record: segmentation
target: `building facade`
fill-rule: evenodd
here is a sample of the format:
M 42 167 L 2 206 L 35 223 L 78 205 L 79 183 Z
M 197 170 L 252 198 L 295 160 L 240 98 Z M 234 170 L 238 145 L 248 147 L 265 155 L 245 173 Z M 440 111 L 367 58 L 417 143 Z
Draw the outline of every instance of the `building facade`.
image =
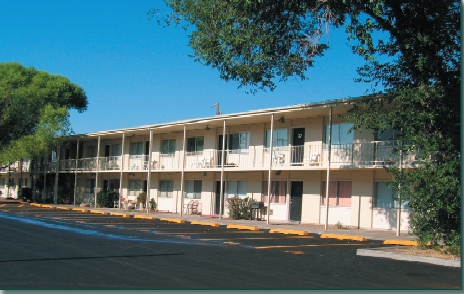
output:
M 78 135 L 72 137 L 48 158 L 32 161 L 17 162 L 0 171 L 0 191 L 3 197 L 19 197 L 19 187 L 30 187 L 41 201 L 96 205 L 97 191 L 116 191 L 120 196 L 121 206 L 131 204 L 142 190 L 157 203 L 157 210 L 182 213 L 186 204 L 193 200 L 199 201 L 198 211 L 203 215 L 219 215 L 227 217 L 226 197 L 249 197 L 265 204 L 260 216 L 272 220 L 288 220 L 304 223 L 337 224 L 362 228 L 397 229 L 399 205 L 393 190 L 388 185 L 391 175 L 385 171 L 385 165 L 392 165 L 413 168 L 414 155 L 401 156 L 391 153 L 396 143 L 393 131 L 380 133 L 368 130 L 350 132 L 351 124 L 338 118 L 338 114 L 345 113 L 357 99 L 338 100 L 230 114 L 223 114 L 212 117 Z M 401 204 L 400 229 L 407 229 L 409 212 L 407 204 Z

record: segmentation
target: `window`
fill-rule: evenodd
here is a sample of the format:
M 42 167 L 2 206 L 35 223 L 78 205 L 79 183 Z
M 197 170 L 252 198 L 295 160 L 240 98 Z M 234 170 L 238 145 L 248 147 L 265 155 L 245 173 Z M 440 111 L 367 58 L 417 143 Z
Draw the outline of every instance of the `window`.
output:
M 4 188 L 5 186 L 5 179 L 4 178 L 0 178 L 0 188 Z
M 249 140 L 250 136 L 249 132 L 241 132 L 237 133 L 229 134 L 228 147 L 229 150 L 249 149 Z
M 130 144 L 130 149 L 129 154 L 132 155 L 142 155 L 143 153 L 143 142 L 135 142 Z
M 174 154 L 176 149 L 176 140 L 174 139 L 170 139 L 166 140 L 162 140 L 161 143 L 161 154 Z
M 19 187 L 27 187 L 28 185 L 28 179 L 26 178 L 22 179 L 21 177 L 19 180 Z
M 202 181 L 200 180 L 188 180 L 187 179 L 186 184 L 185 198 L 194 199 L 201 199 L 202 183 Z
M 93 194 L 95 191 L 95 179 L 86 179 L 85 192 L 85 193 L 89 193 Z
M 139 193 L 142 192 L 141 185 L 141 181 L 139 180 L 129 180 L 129 189 L 128 196 L 138 196 Z
M 398 195 L 394 190 L 393 188 L 388 186 L 388 182 L 375 182 L 375 208 L 398 208 Z M 408 204 L 407 201 L 403 201 L 401 207 L 403 209 L 408 208 Z
M 247 183 L 246 181 L 242 181 L 230 180 L 231 181 L 227 181 L 227 188 L 226 190 L 228 199 L 236 196 L 240 198 L 246 198 L 247 196 Z
M 271 196 L 270 203 L 286 203 L 287 183 L 286 181 L 272 181 L 271 184 Z M 263 201 L 264 203 L 268 203 L 268 182 L 264 180 L 263 185 Z
M 202 136 L 195 136 L 195 137 L 187 139 L 187 152 L 192 152 L 203 151 L 204 145 L 204 137 Z
M 97 150 L 96 146 L 88 146 L 87 149 L 87 157 L 97 157 Z
M 113 144 L 112 146 L 111 144 L 110 151 L 110 156 L 121 156 L 121 144 Z
M 159 197 L 167 197 L 172 198 L 173 196 L 173 186 L 174 182 L 170 180 L 162 180 L 161 182 L 160 180 Z
M 288 146 L 288 129 L 277 129 L 273 131 L 273 147 L 286 146 Z M 265 148 L 269 148 L 270 146 L 270 130 L 266 130 L 265 133 Z
M 329 206 L 340 206 L 351 207 L 352 181 L 331 181 L 329 185 Z M 322 198 L 321 204 L 326 205 L 325 200 L 326 202 L 326 182 L 322 182 L 322 189 L 321 200 Z
M 352 128 L 353 124 L 349 123 L 342 123 L 338 124 L 333 124 L 332 127 L 332 136 L 331 141 L 332 145 L 348 144 L 352 144 L 354 140 L 354 133 L 349 131 Z M 329 144 L 329 125 L 325 125 L 325 144 Z

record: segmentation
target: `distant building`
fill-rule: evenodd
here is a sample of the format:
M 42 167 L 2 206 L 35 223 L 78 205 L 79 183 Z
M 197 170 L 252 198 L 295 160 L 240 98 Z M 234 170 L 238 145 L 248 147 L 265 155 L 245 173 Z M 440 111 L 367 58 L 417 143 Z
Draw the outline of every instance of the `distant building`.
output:
M 148 199 L 156 200 L 158 210 L 180 213 L 191 213 L 182 209 L 193 200 L 199 201 L 198 212 L 204 215 L 222 215 L 228 217 L 224 198 L 237 196 L 242 198 L 250 197 L 265 204 L 260 215 L 263 219 L 278 220 L 291 220 L 303 223 L 326 223 L 326 185 L 330 154 L 329 192 L 328 196 L 329 212 L 328 223 L 361 228 L 396 229 L 398 206 L 393 190 L 387 184 L 391 177 L 384 169 L 385 165 L 400 165 L 399 155 L 391 154 L 395 144 L 394 131 L 379 133 L 372 131 L 350 132 L 351 124 L 336 118 L 337 114 L 346 112 L 357 99 L 345 99 L 229 114 L 221 114 L 210 117 L 123 129 L 111 130 L 72 136 L 58 152 L 53 152 L 49 158 L 14 164 L 0 171 L 0 191 L 2 197 L 18 197 L 18 187 L 23 186 L 34 188 L 38 201 L 95 205 L 95 198 L 98 191 L 115 191 L 120 194 L 121 206 L 128 207 L 141 191 L 146 191 Z M 401 214 L 401 229 L 408 229 L 409 208 L 403 203 Z M 403 167 L 411 169 L 414 155 L 404 156 Z M 53 184 L 43 185 L 44 182 L 53 182 L 58 177 L 58 191 Z M 329 129 L 333 135 L 329 143 Z

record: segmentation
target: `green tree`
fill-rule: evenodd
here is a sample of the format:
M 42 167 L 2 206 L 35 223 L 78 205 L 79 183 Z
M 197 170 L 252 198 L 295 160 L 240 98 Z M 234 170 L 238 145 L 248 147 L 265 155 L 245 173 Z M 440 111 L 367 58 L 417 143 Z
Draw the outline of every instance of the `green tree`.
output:
M 69 109 L 76 109 L 80 112 L 85 111 L 87 106 L 87 98 L 82 88 L 61 76 L 51 75 L 43 71 L 39 71 L 31 67 L 27 68 L 18 63 L 0 63 L 0 164 L 5 164 L 26 158 L 31 158 L 42 156 L 52 148 L 56 147 L 63 137 L 72 133 L 69 120 Z
M 355 129 L 369 128 L 380 131 L 394 129 L 401 131 L 396 151 L 405 154 L 418 151 L 422 164 L 414 169 L 388 168 L 393 174 L 392 185 L 397 189 L 403 200 L 409 200 L 411 211 L 410 221 L 412 229 L 422 242 L 458 244 L 460 240 L 460 39 L 460 2 L 427 0 L 417 1 L 345 0 L 307 0 L 254 1 L 244 0 L 224 1 L 202 0 L 165 0 L 173 12 L 160 18 L 168 24 L 183 24 L 190 27 L 190 42 L 195 60 L 218 70 L 222 79 L 238 81 L 239 86 L 250 86 L 253 91 L 260 89 L 274 89 L 276 79 L 285 80 L 292 75 L 305 79 L 315 59 L 323 55 L 329 44 L 322 43 L 321 35 L 329 33 L 330 28 L 345 26 L 348 39 L 352 41 L 352 51 L 365 58 L 365 65 L 358 67 L 358 82 L 367 82 L 374 88 L 379 85 L 383 86 L 385 95 L 371 91 L 364 102 L 357 104 L 344 117 L 353 122 Z

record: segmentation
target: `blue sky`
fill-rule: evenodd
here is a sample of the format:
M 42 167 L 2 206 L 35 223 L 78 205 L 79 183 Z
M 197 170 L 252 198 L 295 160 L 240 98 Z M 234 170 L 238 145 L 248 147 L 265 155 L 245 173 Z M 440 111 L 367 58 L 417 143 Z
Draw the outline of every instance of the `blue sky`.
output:
M 85 89 L 89 102 L 88 110 L 83 113 L 71 112 L 72 127 L 76 133 L 82 133 L 139 126 L 195 118 L 215 116 L 214 104 L 218 102 L 222 113 L 231 113 L 334 99 L 360 96 L 364 94 L 369 85 L 353 82 L 357 67 L 363 65 L 363 60 L 351 53 L 343 29 L 330 32 L 329 49 L 307 73 L 308 79 L 304 81 L 294 77 L 278 85 L 274 92 L 259 92 L 254 95 L 245 93 L 248 88 L 237 88 L 237 83 L 220 81 L 218 72 L 197 62 L 187 56 L 192 52 L 188 45 L 188 34 L 181 28 L 164 28 L 149 18 L 148 11 L 155 8 L 167 9 L 161 0 L 124 1 L 120 0 L 69 0 L 65 1 L 51 0 L 34 1 L 18 0 L 0 0 L 0 62 L 16 62 L 55 74 L 65 76 Z

